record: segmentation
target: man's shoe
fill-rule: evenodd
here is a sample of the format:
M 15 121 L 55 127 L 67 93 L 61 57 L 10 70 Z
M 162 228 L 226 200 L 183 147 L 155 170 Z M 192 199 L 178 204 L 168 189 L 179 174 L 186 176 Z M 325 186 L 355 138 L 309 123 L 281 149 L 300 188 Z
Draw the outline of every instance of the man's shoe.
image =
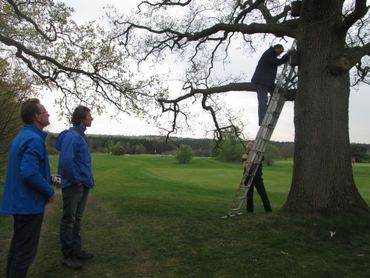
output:
M 69 257 L 64 258 L 63 262 L 64 263 L 62 264 L 68 268 L 78 270 L 76 269 L 80 269 L 82 268 L 82 264 L 73 256 L 69 256 Z
M 75 257 L 80 260 L 86 260 L 91 259 L 95 256 L 94 255 L 93 253 L 89 253 L 85 251 L 81 250 L 81 251 L 75 253 Z

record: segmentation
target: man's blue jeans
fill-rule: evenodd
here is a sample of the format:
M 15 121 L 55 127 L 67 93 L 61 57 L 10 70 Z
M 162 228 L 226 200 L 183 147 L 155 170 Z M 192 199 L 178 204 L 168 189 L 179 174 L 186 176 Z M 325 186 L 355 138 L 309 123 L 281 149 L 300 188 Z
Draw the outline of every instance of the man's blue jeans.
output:
M 60 227 L 60 236 L 61 246 L 62 252 L 64 257 L 68 257 L 72 255 L 81 250 L 80 222 L 85 208 L 89 191 L 89 188 L 81 184 L 74 184 L 70 186 L 62 189 L 63 201 L 63 214 Z
M 267 87 L 262 85 L 256 84 L 256 88 L 258 101 L 258 108 L 259 124 L 261 127 L 262 122 L 267 110 L 268 104 L 268 92 L 271 91 Z

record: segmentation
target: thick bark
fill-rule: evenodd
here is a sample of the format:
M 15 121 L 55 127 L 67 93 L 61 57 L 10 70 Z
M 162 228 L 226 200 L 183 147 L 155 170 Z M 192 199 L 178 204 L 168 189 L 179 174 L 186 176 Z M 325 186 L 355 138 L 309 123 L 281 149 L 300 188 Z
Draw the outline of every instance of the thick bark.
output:
M 345 42 L 344 34 L 335 33 L 336 19 L 335 15 L 341 8 L 335 5 L 335 1 L 314 1 L 304 1 L 305 5 L 302 9 L 301 26 L 302 30 L 298 38 L 298 45 L 300 56 L 300 62 L 298 92 L 296 97 L 294 121 L 295 125 L 295 146 L 294 163 L 292 184 L 288 199 L 283 209 L 290 212 L 321 213 L 334 213 L 369 211 L 368 206 L 361 197 L 354 182 L 350 157 L 350 149 L 348 123 L 349 84 L 349 75 L 348 71 L 335 75 L 329 68 L 330 62 L 344 50 Z

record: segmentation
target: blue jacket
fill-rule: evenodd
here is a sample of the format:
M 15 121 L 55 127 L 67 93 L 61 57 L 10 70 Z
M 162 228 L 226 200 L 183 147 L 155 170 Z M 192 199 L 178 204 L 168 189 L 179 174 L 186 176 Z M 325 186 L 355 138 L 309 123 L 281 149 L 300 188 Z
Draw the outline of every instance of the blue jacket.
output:
M 94 183 L 91 167 L 91 157 L 86 139 L 86 135 L 84 134 L 85 128 L 81 126 L 75 126 L 70 129 L 64 131 L 60 133 L 56 141 L 56 148 L 59 152 L 59 156 L 58 173 L 61 177 L 61 183 L 60 187 L 63 188 L 67 187 L 73 184 L 82 184 L 91 188 L 93 187 Z
M 44 143 L 47 133 L 28 123 L 18 134 L 11 143 L 9 151 L 9 157 L 7 167 L 7 172 L 2 201 L 0 208 L 0 213 L 7 214 L 36 214 L 43 213 L 47 200 L 53 196 L 54 192 L 50 185 L 51 183 L 49 162 Z
M 265 86 L 270 90 L 273 90 L 275 85 L 275 80 L 277 72 L 277 67 L 287 62 L 289 57 L 286 53 L 280 60 L 277 54 L 271 46 L 269 49 L 264 52 L 259 61 L 257 65 L 256 69 L 252 78 L 252 83 Z

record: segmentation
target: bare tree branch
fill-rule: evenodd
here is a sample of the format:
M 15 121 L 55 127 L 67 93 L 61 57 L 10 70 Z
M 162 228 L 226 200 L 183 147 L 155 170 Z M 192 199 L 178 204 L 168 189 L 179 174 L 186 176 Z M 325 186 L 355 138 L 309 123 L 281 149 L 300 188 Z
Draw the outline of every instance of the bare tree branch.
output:
M 217 86 L 201 89 L 203 88 L 195 88 L 191 87 L 190 92 L 186 94 L 175 99 L 159 99 L 157 100 L 161 103 L 177 103 L 181 101 L 192 97 L 198 94 L 205 95 L 209 95 L 229 92 L 232 91 L 246 91 L 255 92 L 256 90 L 255 84 L 248 82 L 240 82 L 238 83 L 230 83 L 226 85 L 221 86 Z M 292 89 L 287 91 L 287 93 L 290 97 L 296 93 L 296 89 Z M 291 100 L 293 99 L 288 99 Z
M 160 8 L 166 6 L 185 6 L 191 3 L 192 1 L 193 0 L 188 0 L 184 2 L 179 1 L 175 2 L 169 0 L 165 0 L 157 3 L 153 3 L 148 1 L 143 1 L 138 5 L 139 11 L 142 4 L 143 5 L 145 4 L 152 7 L 156 8 Z
M 203 94 L 202 101 L 201 100 L 202 107 L 204 110 L 209 111 L 212 117 L 213 122 L 216 129 L 216 133 L 215 133 L 218 140 L 221 141 L 222 139 L 222 130 L 219 125 L 217 118 L 216 113 L 212 106 L 208 105 L 207 104 L 207 100 L 208 96 L 207 94 Z
M 19 18 L 27 21 L 33 25 L 35 29 L 42 37 L 48 41 L 53 42 L 51 41 L 56 41 L 57 39 L 56 29 L 55 28 L 51 22 L 49 22 L 50 26 L 50 27 L 53 31 L 53 36 L 51 37 L 45 33 L 33 19 L 21 12 L 18 6 L 15 2 L 11 0 L 7 0 L 7 2 L 11 5 L 14 10 L 14 11 Z
M 279 37 L 282 36 L 286 36 L 295 37 L 296 33 L 297 24 L 297 20 L 288 21 L 280 24 L 263 24 L 253 23 L 248 25 L 246 24 L 230 24 L 220 23 L 196 33 L 192 34 L 187 34 L 186 37 L 189 41 L 197 40 L 215 34 L 220 31 L 233 32 L 238 32 L 244 34 L 269 33 Z
M 329 68 L 333 75 L 334 74 L 340 74 L 348 71 L 358 63 L 360 62 L 362 58 L 366 55 L 370 55 L 370 43 L 367 44 L 361 47 L 355 47 L 349 48 L 344 50 L 342 55 L 336 59 L 332 63 Z
M 261 4 L 265 1 L 263 0 L 256 0 L 255 2 L 249 1 L 247 1 L 244 3 L 245 4 L 240 6 L 242 10 L 237 16 L 234 21 L 234 23 L 238 23 L 244 19 L 248 13 L 252 12 L 255 9 Z M 247 4 L 249 4 L 249 6 L 247 9 Z
M 344 18 L 344 19 L 337 27 L 337 31 L 341 33 L 346 31 L 358 20 L 364 17 L 367 13 L 369 9 L 369 6 L 366 6 L 366 0 L 356 0 L 355 4 L 355 8 L 353 12 Z
M 274 16 L 270 13 L 270 11 L 265 4 L 261 3 L 256 8 L 262 13 L 264 20 L 265 18 L 266 23 L 271 24 L 276 23 L 282 18 L 286 18 L 288 13 L 290 10 L 290 6 L 285 6 L 283 12 Z M 297 22 L 300 19 L 296 19 Z M 264 2 L 263 0 L 262 2 Z
M 220 126 L 219 121 L 217 115 L 217 111 L 210 105 L 206 103 L 212 95 L 224 93 L 232 91 L 256 91 L 256 87 L 253 83 L 245 82 L 240 83 L 231 83 L 226 85 L 220 86 L 216 86 L 208 88 L 203 89 L 190 87 L 190 92 L 186 94 L 176 98 L 172 99 L 166 99 L 162 98 L 157 100 L 160 104 L 162 108 L 163 113 L 167 112 L 171 112 L 173 116 L 171 127 L 171 130 L 168 131 L 167 136 L 168 137 L 176 131 L 177 124 L 177 120 L 179 113 L 181 113 L 180 105 L 179 104 L 183 101 L 197 96 L 195 95 L 200 95 L 202 99 L 201 102 L 202 108 L 210 113 L 213 122 L 215 127 L 215 136 L 218 140 L 222 140 L 222 131 L 229 128 L 234 125 L 223 126 L 225 127 Z M 285 92 L 286 100 L 294 100 L 297 90 L 295 89 L 290 89 Z
M 135 29 L 145 30 L 152 34 L 164 35 L 154 42 L 144 56 L 139 61 L 139 63 L 146 60 L 151 55 L 162 52 L 163 50 L 168 49 L 172 50 L 176 48 L 180 49 L 185 47 L 189 41 L 198 41 L 195 47 L 195 52 L 189 61 L 193 62 L 193 59 L 197 56 L 199 47 L 207 41 L 218 41 L 218 43 L 213 50 L 211 60 L 212 60 L 217 49 L 227 38 L 228 34 L 240 33 L 245 34 L 268 33 L 274 34 L 276 36 L 286 36 L 295 37 L 298 25 L 298 20 L 292 20 L 277 24 L 261 24 L 253 23 L 248 25 L 246 24 L 235 24 L 219 23 L 198 32 L 191 33 L 178 31 L 170 28 L 156 29 L 149 26 L 142 25 L 126 21 L 122 22 L 116 20 L 115 23 L 119 25 L 126 25 L 125 30 L 115 37 L 117 38 L 121 37 L 125 38 L 121 43 L 124 47 L 128 47 L 130 33 Z M 218 35 L 221 31 L 222 35 Z

